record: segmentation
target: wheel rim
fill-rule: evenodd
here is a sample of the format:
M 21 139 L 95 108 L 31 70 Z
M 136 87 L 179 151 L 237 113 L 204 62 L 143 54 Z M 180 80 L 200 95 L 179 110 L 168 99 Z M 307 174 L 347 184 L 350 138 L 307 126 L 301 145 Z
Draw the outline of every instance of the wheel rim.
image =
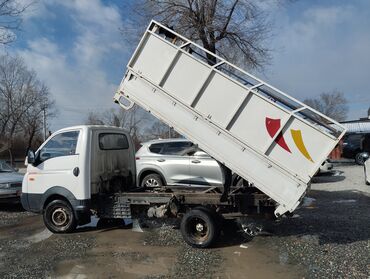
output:
M 145 183 L 145 186 L 151 187 L 155 187 L 160 186 L 159 182 L 155 179 L 153 178 L 148 179 Z
M 193 242 L 197 244 L 201 244 L 208 239 L 209 233 L 209 228 L 206 221 L 203 219 L 199 217 L 192 217 L 188 222 L 186 228 L 188 236 L 190 237 Z
M 67 225 L 69 223 L 70 217 L 69 213 L 63 208 L 61 207 L 57 207 L 52 213 L 51 219 L 54 225 L 59 227 L 63 227 Z
M 361 154 L 357 154 L 356 157 L 356 159 L 357 163 L 361 165 L 365 163 L 364 162 L 363 158 Z

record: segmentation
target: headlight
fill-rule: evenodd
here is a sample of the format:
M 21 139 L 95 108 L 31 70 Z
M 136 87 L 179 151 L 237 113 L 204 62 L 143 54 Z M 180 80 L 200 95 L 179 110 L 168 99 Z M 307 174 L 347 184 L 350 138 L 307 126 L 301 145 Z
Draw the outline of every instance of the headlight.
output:
M 10 187 L 10 184 L 8 183 L 0 183 L 0 189 L 5 189 Z

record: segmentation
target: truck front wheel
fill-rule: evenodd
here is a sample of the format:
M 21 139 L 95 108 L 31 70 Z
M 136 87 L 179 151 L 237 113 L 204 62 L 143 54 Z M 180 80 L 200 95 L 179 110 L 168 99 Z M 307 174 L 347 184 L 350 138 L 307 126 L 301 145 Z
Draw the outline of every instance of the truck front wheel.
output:
M 190 245 L 197 248 L 206 248 L 212 245 L 219 235 L 220 229 L 218 224 L 214 217 L 211 213 L 201 209 L 197 208 L 190 211 L 182 218 L 181 225 L 180 229 L 183 237 L 186 242 Z
M 66 233 L 74 231 L 76 229 L 77 223 L 73 210 L 68 202 L 61 200 L 53 200 L 47 205 L 44 211 L 43 217 L 45 225 L 51 232 L 56 233 Z

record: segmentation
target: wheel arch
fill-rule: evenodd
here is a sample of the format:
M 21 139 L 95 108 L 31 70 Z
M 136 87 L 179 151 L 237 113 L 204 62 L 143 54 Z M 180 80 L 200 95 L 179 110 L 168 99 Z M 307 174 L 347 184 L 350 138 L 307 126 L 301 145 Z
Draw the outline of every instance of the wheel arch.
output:
M 48 203 L 49 203 L 53 200 L 57 199 L 61 199 L 67 201 L 71 206 L 73 210 L 75 210 L 74 206 L 76 199 L 74 195 L 70 191 L 63 187 L 59 186 L 55 186 L 50 188 L 44 193 L 41 205 L 44 210 Z
M 161 171 L 158 170 L 153 168 L 146 168 L 141 171 L 138 176 L 138 186 L 140 186 L 144 177 L 150 174 L 158 174 L 161 178 L 161 179 L 165 186 L 166 184 L 167 186 L 167 182 L 164 176 Z

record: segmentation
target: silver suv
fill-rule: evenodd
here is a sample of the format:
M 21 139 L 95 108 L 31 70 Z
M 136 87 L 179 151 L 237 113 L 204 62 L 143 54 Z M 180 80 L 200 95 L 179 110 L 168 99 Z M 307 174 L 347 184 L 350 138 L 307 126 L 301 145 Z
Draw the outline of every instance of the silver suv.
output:
M 164 140 L 156 140 L 144 143 L 141 148 L 137 151 L 136 156 L 137 180 L 140 187 L 159 187 L 163 185 L 173 186 L 177 185 L 188 186 L 222 186 L 224 182 L 224 174 L 218 162 L 191 142 L 185 139 L 166 139 Z

